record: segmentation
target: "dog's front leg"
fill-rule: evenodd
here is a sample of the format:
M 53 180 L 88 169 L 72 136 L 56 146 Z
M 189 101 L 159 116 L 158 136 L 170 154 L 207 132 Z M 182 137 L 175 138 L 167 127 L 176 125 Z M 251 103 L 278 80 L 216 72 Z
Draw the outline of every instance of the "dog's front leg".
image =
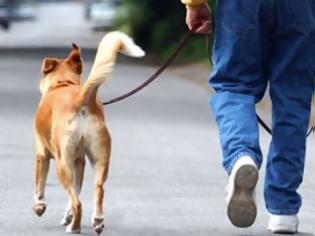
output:
M 43 154 L 37 153 L 36 157 L 35 172 L 35 192 L 34 201 L 35 201 L 33 209 L 35 213 L 39 216 L 42 216 L 46 209 L 46 203 L 44 198 L 45 196 L 45 188 L 49 166 L 50 161 L 49 156 L 50 155 L 46 152 Z

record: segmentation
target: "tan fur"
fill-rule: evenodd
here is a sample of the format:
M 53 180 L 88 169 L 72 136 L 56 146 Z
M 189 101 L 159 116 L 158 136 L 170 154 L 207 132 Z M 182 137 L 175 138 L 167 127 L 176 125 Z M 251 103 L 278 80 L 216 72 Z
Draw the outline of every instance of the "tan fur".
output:
M 96 232 L 100 233 L 104 227 L 103 218 L 103 201 L 104 191 L 103 186 L 108 174 L 111 148 L 111 140 L 110 135 L 105 125 L 104 112 L 101 102 L 96 96 L 99 86 L 108 79 L 115 61 L 117 53 L 121 51 L 132 56 L 144 56 L 143 51 L 133 43 L 129 37 L 119 32 L 113 32 L 105 36 L 100 44 L 91 72 L 85 84 L 81 87 L 81 73 L 83 69 L 83 63 L 79 47 L 74 44 L 71 52 L 66 59 L 45 58 L 42 67 L 43 78 L 40 83 L 40 89 L 42 96 L 36 113 L 35 120 L 36 154 L 35 181 L 35 201 L 34 210 L 37 215 L 41 216 L 47 207 L 44 198 L 45 185 L 51 157 L 55 160 L 59 179 L 69 195 L 71 209 L 67 209 L 62 224 L 67 225 L 67 232 L 78 233 L 80 229 L 82 210 L 79 194 L 81 190 L 85 163 L 85 155 L 87 155 L 95 172 L 95 206 L 93 218 L 93 224 Z

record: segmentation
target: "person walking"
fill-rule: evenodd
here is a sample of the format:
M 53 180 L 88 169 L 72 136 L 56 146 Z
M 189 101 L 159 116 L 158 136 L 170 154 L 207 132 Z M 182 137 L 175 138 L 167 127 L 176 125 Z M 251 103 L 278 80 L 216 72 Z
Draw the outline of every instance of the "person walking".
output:
M 249 227 L 254 223 L 257 212 L 255 200 L 255 189 L 258 178 L 258 171 L 262 162 L 262 155 L 259 144 L 259 131 L 255 108 L 255 104 L 263 98 L 268 82 L 272 104 L 272 139 L 267 160 L 266 172 L 264 186 L 264 197 L 269 216 L 268 229 L 275 233 L 297 233 L 299 221 L 297 216 L 302 203 L 301 197 L 297 191 L 303 179 L 307 131 L 310 115 L 312 96 L 314 89 L 315 67 L 314 59 L 315 55 L 315 0 L 217 0 L 215 19 L 213 54 L 213 66 L 209 82 L 217 93 L 211 97 L 210 105 L 214 113 L 219 130 L 223 156 L 223 164 L 225 169 L 230 176 L 227 191 L 227 212 L 230 220 L 236 227 Z M 206 4 L 206 0 L 180 0 L 187 6 L 186 23 L 190 29 L 196 25 L 200 25 L 196 32 L 207 34 L 212 32 L 210 17 L 211 13 Z

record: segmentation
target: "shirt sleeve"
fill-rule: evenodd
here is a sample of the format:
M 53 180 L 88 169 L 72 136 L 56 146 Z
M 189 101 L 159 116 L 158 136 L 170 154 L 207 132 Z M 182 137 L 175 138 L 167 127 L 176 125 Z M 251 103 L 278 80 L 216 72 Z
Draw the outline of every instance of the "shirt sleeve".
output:
M 180 1 L 188 7 L 192 7 L 202 4 L 206 2 L 206 0 L 182 0 Z

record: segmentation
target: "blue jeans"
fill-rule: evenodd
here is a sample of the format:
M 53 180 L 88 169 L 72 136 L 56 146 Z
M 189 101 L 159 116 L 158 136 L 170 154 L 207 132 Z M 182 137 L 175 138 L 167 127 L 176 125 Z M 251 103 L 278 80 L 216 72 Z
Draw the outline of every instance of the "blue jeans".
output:
M 238 158 L 244 155 L 251 156 L 259 168 L 262 162 L 262 155 L 259 144 L 259 132 L 255 109 L 255 104 L 261 100 L 269 82 L 272 105 L 272 139 L 268 156 L 264 191 L 266 206 L 270 213 L 278 215 L 290 215 L 297 214 L 301 206 L 301 198 L 297 191 L 303 178 L 306 142 L 306 136 L 310 114 L 312 94 L 314 90 L 315 64 L 315 0 L 217 0 L 215 35 L 213 51 L 213 69 L 210 79 L 210 85 L 215 89 L 216 93 L 212 98 L 210 104 L 215 115 L 219 130 L 224 159 L 223 164 L 229 174 Z

